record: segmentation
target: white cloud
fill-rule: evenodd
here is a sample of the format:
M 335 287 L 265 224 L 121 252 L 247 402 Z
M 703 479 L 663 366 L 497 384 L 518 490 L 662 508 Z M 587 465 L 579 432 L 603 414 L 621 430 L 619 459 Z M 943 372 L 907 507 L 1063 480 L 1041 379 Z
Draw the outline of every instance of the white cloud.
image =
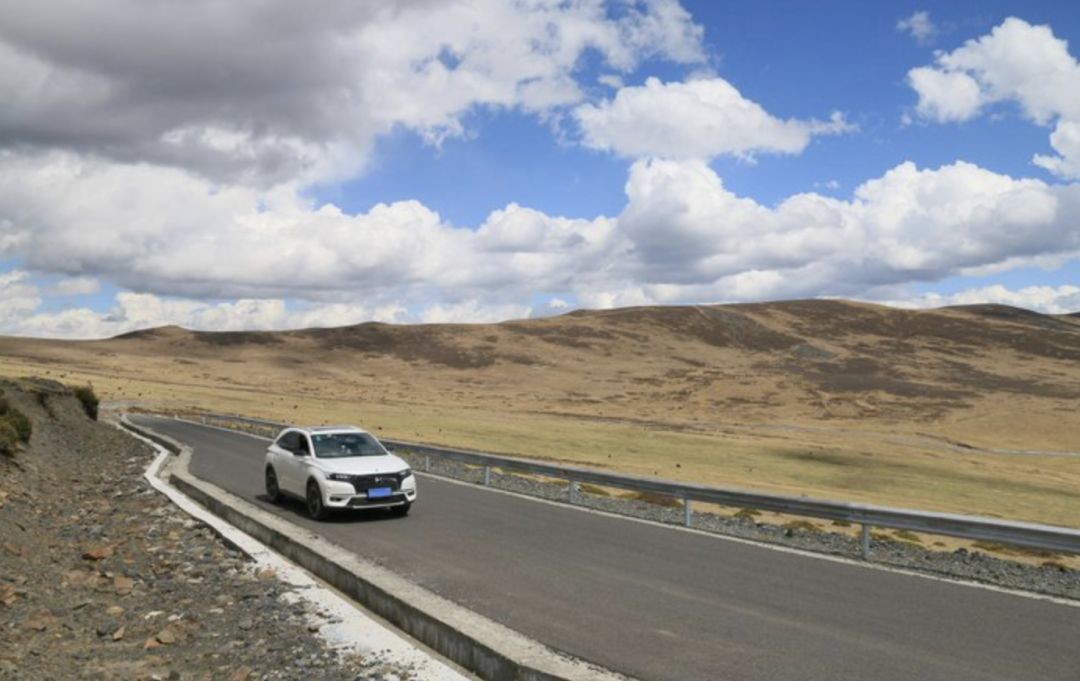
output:
M 898 21 L 896 27 L 898 31 L 909 33 L 919 44 L 926 44 L 930 42 L 935 38 L 939 31 L 937 27 L 931 19 L 928 11 L 916 11 L 910 17 Z
M 420 313 L 419 320 L 424 323 L 448 323 L 461 322 L 484 323 L 527 318 L 531 316 L 532 310 L 529 306 L 512 304 L 498 305 L 490 305 L 476 299 L 471 299 L 450 305 L 436 304 L 429 306 Z
M 177 324 L 190 329 L 215 331 L 281 329 L 340 326 L 373 320 L 390 322 L 415 321 L 402 306 L 389 305 L 378 307 L 344 303 L 310 304 L 290 308 L 281 299 L 245 299 L 213 303 L 196 300 L 127 292 L 117 293 L 112 308 L 101 312 L 82 307 L 50 312 L 40 310 L 43 300 L 39 288 L 28 282 L 29 275 L 21 270 L 0 275 L 0 333 L 41 337 L 92 338 L 110 337 L 133 330 Z M 484 313 L 482 306 L 474 306 L 473 312 Z
M 281 183 L 303 184 L 351 175 L 364 163 L 374 138 L 401 125 L 434 142 L 463 132 L 462 116 L 477 106 L 506 107 L 539 113 L 583 99 L 574 76 L 583 55 L 590 51 L 614 72 L 626 72 L 650 56 L 687 63 L 702 61 L 701 30 L 675 0 L 619 3 L 614 9 L 601 0 L 506 2 L 502 0 L 387 0 L 377 3 L 342 0 L 321 3 L 317 13 L 288 0 L 222 4 L 211 0 L 165 3 L 102 0 L 91 5 L 73 0 L 60 0 L 32 8 L 17 0 L 0 1 L 0 149 L 59 149 L 102 156 L 117 162 L 143 162 L 186 169 L 218 182 L 265 186 Z
M 929 293 L 909 298 L 887 301 L 895 306 L 920 308 L 980 304 L 1001 304 L 1024 308 L 1048 314 L 1063 314 L 1080 312 L 1080 287 L 1069 285 L 1055 287 L 1047 286 L 1030 286 L 1015 290 L 999 285 L 993 285 L 984 287 L 973 288 L 946 295 L 934 293 Z
M 364 213 L 348 215 L 332 205 L 317 206 L 289 191 L 266 193 L 238 187 L 222 189 L 182 171 L 146 165 L 121 165 L 54 152 L 43 156 L 0 155 L 0 243 L 9 244 L 0 253 L 20 259 L 26 267 L 39 272 L 106 279 L 126 289 L 166 296 L 217 298 L 286 298 L 335 303 L 362 295 L 375 306 L 409 300 L 414 305 L 436 300 L 448 304 L 482 295 L 493 305 L 520 299 L 535 287 L 561 290 L 587 270 L 601 276 L 612 250 L 613 219 L 582 220 L 554 217 L 513 204 L 493 212 L 477 230 L 451 227 L 433 211 L 413 200 L 379 205 Z
M 95 293 L 100 290 L 100 282 L 96 279 L 92 277 L 72 277 L 61 280 L 47 290 L 47 294 L 67 296 L 86 295 Z
M 28 277 L 25 272 L 16 270 L 0 274 L 0 327 L 9 328 L 20 320 L 33 313 L 42 302 L 39 290 L 27 281 Z
M 0 158 L 0 243 L 35 272 L 101 278 L 141 293 L 121 293 L 114 308 L 101 314 L 87 309 L 41 312 L 41 293 L 21 275 L 4 278 L 0 328 L 6 332 L 87 337 L 167 323 L 210 329 L 340 325 L 373 318 L 395 321 L 484 321 L 546 313 L 531 307 L 538 293 L 590 307 L 826 296 L 873 297 L 906 284 L 1067 260 L 1080 255 L 1080 185 L 1049 185 L 1039 180 L 1010 178 L 963 162 L 927 170 L 907 162 L 858 187 L 849 201 L 814 193 L 795 194 L 772 208 L 732 193 L 705 161 L 637 161 L 626 182 L 627 201 L 619 216 L 585 220 L 554 216 L 514 204 L 492 212 L 476 230 L 449 226 L 433 211 L 414 200 L 379 206 L 352 216 L 331 205 L 315 206 L 289 192 L 268 194 L 241 188 L 223 190 L 179 170 L 84 161 L 63 153 L 31 158 L 10 155 Z M 193 298 L 239 298 L 227 303 L 204 303 Z M 34 229 L 15 227 L 32 214 Z
M 965 72 L 946 71 L 931 67 L 921 67 L 909 71 L 908 77 L 910 85 L 919 93 L 917 112 L 920 116 L 942 122 L 954 122 L 968 120 L 976 114 L 985 102 L 978 82 Z
M 1057 124 L 1050 137 L 1051 146 L 1058 152 L 1059 156 L 1047 155 L 1034 155 L 1033 163 L 1048 170 L 1056 175 L 1067 178 L 1080 178 L 1080 119 L 1074 120 L 1067 120 L 1061 119 Z
M 1050 26 L 1034 26 L 1020 19 L 1009 18 L 986 35 L 968 42 L 951 52 L 938 54 L 934 65 L 912 69 L 908 75 L 909 83 L 919 96 L 916 112 L 920 117 L 940 122 L 969 120 L 993 103 L 1010 101 L 1018 104 L 1024 116 L 1040 125 L 1057 124 L 1049 142 L 1058 155 L 1035 155 L 1034 163 L 1064 178 L 1080 178 L 1080 63 L 1069 54 L 1067 42 L 1054 36 Z
M 1080 225 L 1070 218 L 1080 207 L 1080 186 L 1049 186 L 1036 180 L 1018 180 L 961 162 L 930 171 L 906 162 L 857 188 L 851 202 L 811 193 L 794 195 L 772 209 L 729 192 L 705 162 L 636 162 L 627 184 L 628 204 L 619 218 L 619 232 L 629 240 L 629 273 L 619 291 L 624 298 L 635 290 L 656 303 L 683 300 L 731 301 L 828 295 L 854 296 L 878 287 L 916 281 L 935 281 L 970 269 L 1008 261 L 1015 266 L 1044 255 L 1080 251 Z
M 650 157 L 674 159 L 709 158 L 721 155 L 749 156 L 755 153 L 799 153 L 807 146 L 814 135 L 848 133 L 852 128 L 839 113 L 833 113 L 828 122 L 775 118 L 758 104 L 743 97 L 737 89 L 722 78 L 715 77 L 684 82 L 665 83 L 651 77 L 641 86 L 623 87 L 616 92 L 614 99 L 594 104 L 581 104 L 573 112 L 583 133 L 583 145 L 635 158 Z

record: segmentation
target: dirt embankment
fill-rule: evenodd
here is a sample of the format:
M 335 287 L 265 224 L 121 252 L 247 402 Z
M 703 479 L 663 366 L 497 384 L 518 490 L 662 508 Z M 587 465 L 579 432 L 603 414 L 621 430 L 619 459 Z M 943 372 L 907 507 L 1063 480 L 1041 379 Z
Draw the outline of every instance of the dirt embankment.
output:
M 303 605 L 290 605 L 280 598 L 286 587 L 270 573 L 255 574 L 246 556 L 228 547 L 207 528 L 180 512 L 141 477 L 154 452 L 112 427 L 93 421 L 71 391 L 56 383 L 40 381 L 2 382 L 0 388 L 7 410 L 25 414 L 32 429 L 28 439 L 0 454 L 0 679 L 183 679 L 244 681 L 258 679 L 380 679 L 362 659 L 339 657 L 310 633 Z

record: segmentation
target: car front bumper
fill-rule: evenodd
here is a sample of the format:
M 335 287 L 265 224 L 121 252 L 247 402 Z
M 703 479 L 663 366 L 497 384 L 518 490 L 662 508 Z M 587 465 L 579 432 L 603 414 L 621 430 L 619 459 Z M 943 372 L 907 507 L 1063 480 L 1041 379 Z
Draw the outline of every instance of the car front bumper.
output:
M 369 498 L 366 491 L 356 491 L 352 483 L 327 480 L 324 498 L 324 505 L 328 508 L 338 509 L 351 508 L 389 508 L 413 503 L 417 497 L 415 477 L 409 477 L 404 481 L 399 489 L 394 489 L 389 496 L 373 498 Z

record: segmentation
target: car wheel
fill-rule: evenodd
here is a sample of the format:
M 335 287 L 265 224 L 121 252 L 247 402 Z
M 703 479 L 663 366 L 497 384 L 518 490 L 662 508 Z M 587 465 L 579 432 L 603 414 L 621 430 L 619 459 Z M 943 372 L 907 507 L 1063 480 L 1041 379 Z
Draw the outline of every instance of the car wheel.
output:
M 407 516 L 409 512 L 411 507 L 411 503 L 406 503 L 401 505 L 390 508 L 392 514 L 397 517 L 403 517 Z
M 265 473 L 265 487 L 266 495 L 271 503 L 278 503 L 281 499 L 281 493 L 276 474 L 273 468 L 268 466 Z
M 324 505 L 321 491 L 318 484 L 314 479 L 308 482 L 306 493 L 306 502 L 308 515 L 313 519 L 320 520 L 326 516 L 326 509 Z

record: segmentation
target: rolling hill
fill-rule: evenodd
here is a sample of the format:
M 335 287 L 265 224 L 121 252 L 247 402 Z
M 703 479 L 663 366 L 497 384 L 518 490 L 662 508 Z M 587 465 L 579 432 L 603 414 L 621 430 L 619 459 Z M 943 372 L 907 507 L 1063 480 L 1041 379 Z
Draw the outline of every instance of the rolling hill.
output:
M 346 327 L 275 332 L 196 332 L 170 326 L 140 331 L 105 340 L 77 341 L 0 338 L 0 370 L 8 374 L 38 374 L 73 382 L 91 381 L 103 397 L 170 409 L 205 408 L 298 421 L 357 421 L 400 438 L 585 462 L 671 477 L 693 476 L 743 486 L 892 501 L 920 498 L 903 479 L 953 476 L 962 489 L 1019 483 L 1016 471 L 1039 463 L 1028 477 L 1080 485 L 1080 415 L 1080 317 L 1043 314 L 1004 306 L 984 305 L 916 311 L 842 301 L 808 300 L 742 305 L 623 308 L 493 324 L 394 325 L 369 323 Z M 1054 498 L 1062 513 L 1080 510 L 1074 501 Z M 965 495 L 950 487 L 930 495 L 945 498 Z M 965 502 L 930 504 L 966 510 Z M 1021 516 L 1047 516 L 1029 509 Z

